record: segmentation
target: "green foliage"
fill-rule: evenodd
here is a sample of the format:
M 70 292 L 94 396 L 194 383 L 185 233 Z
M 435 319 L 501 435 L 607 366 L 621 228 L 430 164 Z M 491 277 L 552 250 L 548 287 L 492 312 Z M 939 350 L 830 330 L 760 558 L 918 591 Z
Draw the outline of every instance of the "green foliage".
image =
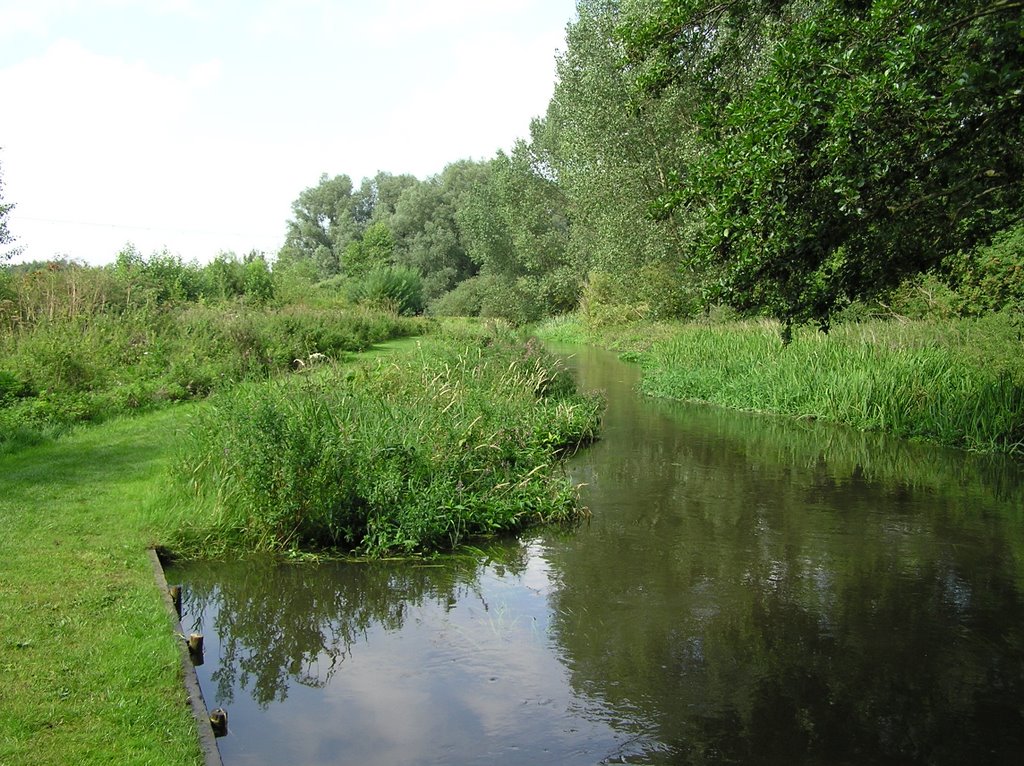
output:
M 284 260 L 304 260 L 314 264 L 320 277 L 324 278 L 340 273 L 342 269 L 342 256 L 351 241 L 358 238 L 360 221 L 357 220 L 358 200 L 354 199 L 351 179 L 344 174 L 331 178 L 326 174 L 322 174 L 317 186 L 304 189 L 292 206 L 293 218 L 288 222 L 286 240 L 280 255 Z
M 386 310 L 391 310 L 400 315 L 408 316 L 421 313 L 424 309 L 422 280 L 418 272 L 410 268 L 397 267 L 393 268 L 375 268 L 367 273 L 361 278 L 348 283 L 348 293 L 351 300 Z
M 1024 222 L 1002 232 L 994 238 L 991 244 L 979 248 L 967 255 L 959 254 L 948 262 L 960 301 L 961 312 L 968 315 L 979 315 L 986 312 L 1008 309 L 1019 313 L 1024 311 Z
M 706 144 L 687 167 L 676 169 L 674 189 L 658 197 L 657 210 L 699 218 L 693 250 L 697 269 L 720 275 L 708 287 L 710 300 L 722 299 L 742 309 L 765 308 L 784 319 L 829 321 L 830 313 L 852 299 L 875 295 L 912 275 L 938 266 L 946 255 L 973 249 L 1020 216 L 1024 170 L 1022 144 L 1024 53 L 1019 3 L 877 1 L 853 5 L 839 1 L 716 4 L 702 0 L 673 0 L 651 15 L 637 14 L 619 27 L 630 64 L 646 94 L 659 99 L 691 87 L 709 95 L 696 121 Z M 746 78 L 740 72 L 752 55 L 755 63 Z M 709 46 L 707 28 L 714 29 L 714 43 Z
M 1017 453 L 1024 449 L 1024 372 L 1019 353 L 1007 355 L 1007 349 L 1021 349 L 1016 330 L 1004 317 L 992 316 L 980 321 L 896 323 L 874 322 L 834 326 L 828 336 L 809 329 L 797 330 L 790 344 L 782 346 L 777 323 L 690 324 L 677 327 L 670 340 L 658 342 L 633 357 L 644 367 L 643 389 L 648 393 L 679 399 L 705 401 L 734 408 L 826 420 L 864 430 L 875 430 L 974 450 Z
M 680 221 L 673 218 L 654 219 L 648 214 L 650 198 L 667 192 L 671 173 L 687 164 L 694 145 L 692 110 L 701 102 L 682 92 L 653 99 L 637 90 L 633 71 L 622 65 L 626 51 L 615 31 L 632 5 L 638 18 L 648 18 L 658 10 L 656 2 L 623 3 L 610 0 L 585 0 L 577 4 L 578 19 L 567 27 L 567 48 L 557 59 L 558 80 L 544 120 L 531 131 L 532 144 L 542 147 L 566 202 L 564 207 L 571 222 L 568 250 L 571 261 L 577 265 L 577 282 L 592 270 L 603 271 L 622 284 L 632 281 L 631 288 L 643 287 L 638 274 L 648 264 L 678 265 L 683 232 Z
M 487 163 L 464 160 L 447 165 L 441 173 L 422 182 L 404 189 L 396 204 L 390 223 L 395 239 L 394 257 L 397 264 L 416 269 L 423 276 L 425 301 L 430 302 L 478 272 L 478 266 L 469 257 L 463 233 L 457 221 L 458 215 L 477 185 L 483 182 L 489 171 Z
M 514 346 L 493 337 L 483 343 L 432 339 L 423 342 L 417 352 L 387 358 L 350 370 L 330 370 L 319 376 L 246 386 L 218 398 L 197 425 L 173 475 L 184 484 L 183 505 L 205 509 L 198 520 L 183 521 L 180 547 L 200 539 L 248 549 L 341 548 L 376 555 L 450 549 L 469 539 L 516 530 L 533 523 L 574 519 L 574 491 L 561 471 L 557 454 L 594 436 L 600 404 L 594 399 L 575 396 L 571 379 L 534 345 Z
M 225 256 L 201 271 L 164 256 L 148 261 L 126 253 L 113 268 L 90 268 L 71 263 L 53 264 L 53 268 L 20 271 L 10 277 L 10 295 L 0 338 L 0 444 L 14 445 L 55 434 L 79 422 L 157 407 L 171 402 L 198 397 L 245 379 L 258 379 L 299 366 L 320 355 L 336 358 L 386 339 L 418 332 L 415 322 L 372 310 L 298 304 L 276 308 L 261 305 L 273 282 L 261 257 L 243 263 Z M 235 301 L 213 305 L 180 301 L 184 285 L 213 285 L 218 294 L 229 283 L 244 291 Z M 212 272 L 218 280 L 203 281 Z M 239 282 L 226 281 L 234 274 Z
M 458 317 L 474 317 L 480 315 L 486 293 L 494 287 L 494 280 L 485 276 L 478 275 L 459 282 L 453 289 L 430 302 L 427 307 L 427 313 L 435 316 Z
M 351 243 L 346 250 L 346 257 L 344 268 L 346 274 L 353 277 L 362 277 L 372 271 L 386 269 L 391 265 L 394 251 L 394 239 L 387 224 L 382 221 L 377 221 L 368 227 L 361 241 Z

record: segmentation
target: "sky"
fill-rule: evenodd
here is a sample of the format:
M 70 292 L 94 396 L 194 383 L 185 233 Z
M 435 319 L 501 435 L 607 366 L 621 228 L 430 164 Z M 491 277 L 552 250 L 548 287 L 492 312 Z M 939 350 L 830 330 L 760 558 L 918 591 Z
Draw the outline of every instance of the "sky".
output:
M 565 49 L 565 26 L 577 17 L 573 0 L 0 0 L 0 176 L 4 203 L 16 204 L 7 223 L 23 252 L 14 262 L 65 257 L 96 265 L 112 262 L 128 242 L 147 255 L 164 249 L 186 261 L 208 262 L 220 252 L 276 254 L 283 241 L 292 202 L 325 173 L 350 175 L 355 185 L 380 171 L 428 178 L 458 159 L 484 160 L 528 135 L 530 119 L 544 114 L 555 84 L 555 55 Z

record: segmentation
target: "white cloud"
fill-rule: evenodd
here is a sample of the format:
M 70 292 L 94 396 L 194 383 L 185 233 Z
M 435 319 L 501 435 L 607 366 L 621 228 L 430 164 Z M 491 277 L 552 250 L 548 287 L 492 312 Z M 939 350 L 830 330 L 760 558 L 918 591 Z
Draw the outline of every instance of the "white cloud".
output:
M 10 223 L 30 259 L 64 253 L 94 262 L 109 261 L 128 239 L 146 253 L 165 245 L 186 258 L 209 259 L 219 250 L 278 249 L 293 200 L 322 173 L 348 173 L 356 182 L 381 170 L 425 177 L 462 158 L 483 159 L 527 134 L 529 119 L 544 112 L 554 79 L 554 58 L 573 0 L 459 0 L 425 3 L 411 0 L 365 3 L 331 0 L 266 0 L 251 4 L 195 4 L 189 0 L 47 0 L 12 4 L 0 2 L 0 39 L 5 20 L 40 37 L 23 37 L 0 58 L 0 90 L 4 95 L 4 121 L 0 129 L 0 152 L 6 200 L 18 204 Z M 554 6 L 561 5 L 567 17 L 551 24 Z

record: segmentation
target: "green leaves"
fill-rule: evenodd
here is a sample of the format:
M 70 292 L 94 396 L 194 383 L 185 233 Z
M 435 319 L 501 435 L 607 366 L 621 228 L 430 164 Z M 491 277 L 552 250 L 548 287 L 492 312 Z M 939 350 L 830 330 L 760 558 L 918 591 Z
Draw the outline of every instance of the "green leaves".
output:
M 704 145 L 652 205 L 656 216 L 684 215 L 702 223 L 688 254 L 707 271 L 717 265 L 724 280 L 709 293 L 745 310 L 766 310 L 784 319 L 827 322 L 832 313 L 852 299 L 869 297 L 910 275 L 936 266 L 949 254 L 984 242 L 1020 215 L 1024 149 L 1021 139 L 1024 56 L 1019 3 L 989 5 L 969 0 L 941 4 L 927 0 L 904 2 L 725 3 L 667 0 L 650 19 L 628 18 L 617 28 L 640 87 L 661 101 L 676 91 L 720 93 L 707 99 L 693 120 Z

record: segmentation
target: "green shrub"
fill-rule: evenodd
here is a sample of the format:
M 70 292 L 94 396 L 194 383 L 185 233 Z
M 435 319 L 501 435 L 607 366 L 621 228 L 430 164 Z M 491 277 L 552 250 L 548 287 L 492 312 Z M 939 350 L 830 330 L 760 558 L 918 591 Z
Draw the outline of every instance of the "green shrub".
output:
M 956 281 L 960 313 L 969 316 L 976 316 L 983 313 L 1008 309 L 1019 312 L 1024 310 L 1024 223 L 1020 223 L 996 236 L 988 246 L 982 247 L 967 255 L 962 254 L 951 261 L 953 277 Z
M 200 419 L 174 473 L 183 508 L 205 508 L 199 519 L 189 516 L 179 532 L 178 548 L 218 545 L 248 549 L 339 548 L 374 555 L 450 549 L 469 539 L 515 530 L 532 523 L 566 520 L 576 517 L 575 492 L 561 469 L 558 455 L 595 435 L 600 402 L 576 395 L 571 381 L 537 345 L 514 346 L 493 338 L 485 343 L 430 339 L 420 343 L 417 351 L 354 368 L 242 387 L 218 397 Z
M 427 308 L 427 313 L 434 316 L 461 317 L 474 317 L 480 315 L 485 293 L 491 280 L 482 276 L 474 276 L 459 283 L 451 290 L 431 302 Z
M 386 310 L 393 310 L 400 315 L 406 316 L 422 313 L 424 307 L 422 278 L 416 270 L 404 267 L 374 268 L 362 277 L 349 282 L 349 298 L 355 302 L 366 304 Z

